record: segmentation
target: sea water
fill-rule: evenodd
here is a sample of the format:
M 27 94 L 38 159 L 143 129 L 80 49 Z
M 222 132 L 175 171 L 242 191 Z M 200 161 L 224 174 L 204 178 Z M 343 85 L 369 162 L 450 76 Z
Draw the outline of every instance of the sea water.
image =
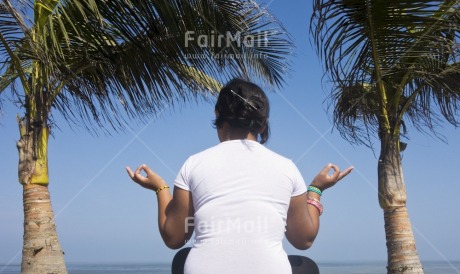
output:
M 116 263 L 112 264 L 104 263 L 67 263 L 67 269 L 69 274 L 141 274 L 170 274 L 170 263 L 165 263 L 145 264 L 139 263 L 127 264 Z M 337 262 L 318 262 L 319 269 L 321 274 L 386 274 L 386 262 L 349 263 Z M 422 262 L 425 274 L 460 274 L 460 262 Z M 0 274 L 16 274 L 20 273 L 20 265 L 14 264 L 10 265 L 0 265 Z
M 386 262 L 346 263 L 345 262 L 337 263 L 330 262 L 328 263 L 324 262 L 322 263 L 318 262 L 319 269 L 321 274 L 386 274 Z M 460 262 L 422 262 L 425 274 L 460 274 Z

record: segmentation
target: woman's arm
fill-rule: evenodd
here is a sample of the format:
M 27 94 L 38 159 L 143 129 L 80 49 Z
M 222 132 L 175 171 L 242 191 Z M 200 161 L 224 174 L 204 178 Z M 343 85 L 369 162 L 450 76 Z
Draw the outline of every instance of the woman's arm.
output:
M 318 207 L 306 202 L 310 199 L 320 202 L 321 195 L 310 191 L 309 192 L 291 198 L 287 216 L 286 237 L 291 244 L 298 249 L 308 249 L 313 243 L 318 233 L 319 227 L 319 217 L 320 213 Z M 353 167 L 349 167 L 345 171 L 341 172 L 337 165 L 328 164 L 314 179 L 311 185 L 317 187 L 322 191 L 336 184 L 337 182 L 350 173 Z M 330 169 L 334 170 L 333 174 L 329 175 Z
M 194 230 L 193 221 L 194 212 L 191 195 L 191 192 L 175 187 L 174 190 L 174 195 L 171 195 L 169 188 L 161 188 L 167 185 L 163 179 L 146 165 L 142 165 L 134 172 L 127 166 L 127 171 L 132 180 L 143 187 L 157 192 L 158 209 L 158 227 L 163 240 L 168 247 L 173 249 L 177 249 L 185 245 L 192 235 Z M 141 173 L 143 170 L 147 176 L 143 176 Z
M 292 197 L 290 203 L 288 211 L 287 219 L 287 223 L 285 235 L 288 240 L 295 248 L 303 250 L 308 249 L 312 244 L 315 239 L 319 229 L 319 212 L 315 207 L 311 206 L 307 206 L 307 195 L 308 194 L 304 193 L 298 196 Z

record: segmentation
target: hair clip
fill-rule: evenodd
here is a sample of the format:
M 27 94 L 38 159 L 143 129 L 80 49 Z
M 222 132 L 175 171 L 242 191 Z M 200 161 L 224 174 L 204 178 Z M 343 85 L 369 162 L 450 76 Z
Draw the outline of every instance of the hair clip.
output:
M 245 102 L 245 104 L 247 104 L 255 110 L 258 111 L 258 109 L 251 103 L 246 99 L 244 98 L 240 95 L 235 92 L 231 89 L 230 90 L 231 92 Z

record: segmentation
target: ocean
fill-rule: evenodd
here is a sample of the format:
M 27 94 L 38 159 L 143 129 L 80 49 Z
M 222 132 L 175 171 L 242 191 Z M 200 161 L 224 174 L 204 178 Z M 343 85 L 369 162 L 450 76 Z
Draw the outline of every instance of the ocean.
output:
M 168 263 L 144 264 L 140 263 L 130 264 L 116 264 L 77 263 L 67 263 L 67 269 L 69 274 L 154 274 L 170 274 L 170 266 Z M 350 263 L 318 262 L 319 269 L 321 274 L 386 274 L 385 262 Z M 460 262 L 425 262 L 423 263 L 425 274 L 460 274 Z M 12 265 L 4 266 L 6 265 L 0 265 L 0 274 L 16 274 L 20 273 L 20 265 Z

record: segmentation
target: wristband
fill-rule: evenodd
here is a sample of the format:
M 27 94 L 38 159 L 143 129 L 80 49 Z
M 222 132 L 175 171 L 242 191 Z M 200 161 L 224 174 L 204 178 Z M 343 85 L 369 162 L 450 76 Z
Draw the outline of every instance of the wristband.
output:
M 169 188 L 169 186 L 167 185 L 165 185 L 155 191 L 158 196 L 158 194 L 159 192 L 164 189 Z
M 318 188 L 314 186 L 310 185 L 309 187 L 308 185 L 307 192 L 312 192 L 316 193 L 320 196 L 322 195 L 322 191 Z
M 321 216 L 323 212 L 323 207 L 320 201 L 319 201 L 315 199 L 308 198 L 307 200 L 307 204 L 314 206 L 319 212 L 319 216 Z

